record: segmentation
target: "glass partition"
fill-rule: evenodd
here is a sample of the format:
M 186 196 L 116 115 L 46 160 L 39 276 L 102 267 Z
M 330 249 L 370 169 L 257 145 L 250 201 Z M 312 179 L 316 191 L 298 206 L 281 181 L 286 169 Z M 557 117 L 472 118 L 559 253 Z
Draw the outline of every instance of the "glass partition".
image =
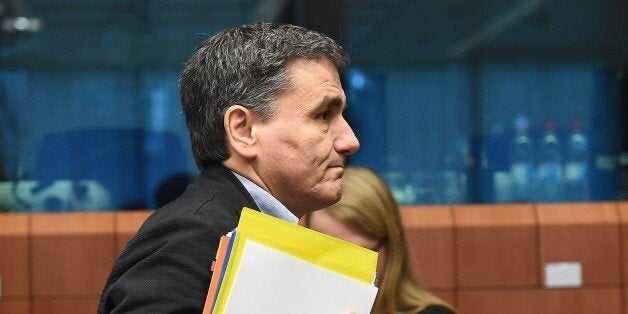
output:
M 328 1 L 300 0 L 290 1 L 216 0 L 154 1 L 0 0 L 0 211 L 64 211 L 156 208 L 177 196 L 198 173 L 192 157 L 185 122 L 179 106 L 177 79 L 183 63 L 199 41 L 221 29 L 254 21 L 293 22 L 324 32 L 342 42 L 352 57 L 351 67 L 341 76 L 350 104 L 347 116 L 361 141 L 362 149 L 350 159 L 351 164 L 372 167 L 386 179 L 401 204 L 442 204 L 581 201 L 626 199 L 626 114 L 628 46 L 624 13 L 628 4 L 620 0 L 556 2 L 550 1 Z

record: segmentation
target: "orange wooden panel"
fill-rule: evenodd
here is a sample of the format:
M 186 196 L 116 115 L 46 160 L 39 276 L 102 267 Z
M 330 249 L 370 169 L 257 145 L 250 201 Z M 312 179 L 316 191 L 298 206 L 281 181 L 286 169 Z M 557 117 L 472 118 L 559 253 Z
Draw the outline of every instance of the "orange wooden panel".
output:
M 22 235 L 28 232 L 28 224 L 30 215 L 21 213 L 14 213 L 10 214 L 6 213 L 2 213 L 0 216 L 0 236 L 11 235 Z
M 99 234 L 107 234 L 112 235 L 114 230 L 114 212 L 81 212 L 79 213 L 40 213 L 32 214 L 31 218 L 32 222 L 31 233 L 35 236 L 54 235 L 58 236 L 62 235 Z
M 453 211 L 456 230 L 455 245 L 456 249 L 456 266 L 458 286 L 464 287 L 511 286 L 526 286 L 537 285 L 539 281 L 537 258 L 537 239 L 534 213 L 532 205 L 506 204 L 499 205 L 455 206 Z
M 442 227 L 449 228 L 453 226 L 453 219 L 452 208 L 448 206 L 401 206 L 400 210 L 400 214 L 404 227 L 408 228 L 435 227 Z
M 628 314 L 628 286 L 625 286 L 624 289 L 624 303 L 623 301 L 624 307 L 624 314 Z
M 621 282 L 621 247 L 619 221 L 617 203 L 579 203 L 577 204 L 541 204 L 537 205 L 539 221 L 540 260 L 542 269 L 547 263 L 564 262 L 579 262 L 582 266 L 582 279 L 584 285 L 593 284 L 617 284 Z
M 600 203 L 567 203 L 545 204 L 537 204 L 536 207 L 540 223 L 544 225 L 581 225 L 604 224 L 618 224 L 618 216 L 617 203 L 606 202 Z
M 458 309 L 460 313 L 469 314 L 501 313 L 516 314 L 576 314 L 580 313 L 584 314 L 593 313 L 622 314 L 622 303 L 621 288 L 599 288 L 597 289 L 551 290 L 478 290 L 458 291 Z
M 148 216 L 149 216 L 154 212 L 147 210 L 140 211 L 120 211 L 115 213 L 115 238 L 116 254 L 119 254 L 123 250 L 127 243 L 133 235 L 137 232 Z
M 622 238 L 621 240 L 623 256 L 622 258 L 623 264 L 622 262 L 623 272 L 622 270 L 623 276 L 623 284 L 628 287 L 628 202 L 620 202 L 619 205 L 619 213 L 621 225 L 621 230 Z M 628 304 L 628 298 L 626 298 L 626 304 Z
M 33 314 L 56 314 L 79 313 L 96 313 L 98 308 L 99 298 L 93 297 L 95 298 L 83 299 L 63 299 L 59 298 L 49 299 L 36 299 L 32 301 Z
M 530 204 L 486 204 L 482 205 L 466 205 L 454 206 L 454 220 L 457 227 L 475 227 L 479 226 L 500 227 L 514 226 L 515 227 L 525 227 L 534 226 L 536 223 L 533 210 L 534 206 Z
M 29 215 L 25 214 L 0 214 L 0 283 L 2 290 L 2 296 L 28 296 L 30 293 L 29 283 L 30 279 L 29 258 Z
M 114 249 L 114 213 L 67 213 L 65 214 L 37 214 L 32 216 L 32 287 L 34 296 L 59 296 L 66 295 L 79 296 L 100 294 L 113 264 L 115 256 Z
M 454 253 L 452 213 L 449 207 L 425 207 L 404 207 L 400 210 L 402 222 L 404 226 L 408 247 L 409 262 L 416 280 L 427 288 L 454 288 Z
M 3 297 L 0 301 L 0 313 L 21 314 L 30 314 L 30 302 L 27 300 L 7 300 Z

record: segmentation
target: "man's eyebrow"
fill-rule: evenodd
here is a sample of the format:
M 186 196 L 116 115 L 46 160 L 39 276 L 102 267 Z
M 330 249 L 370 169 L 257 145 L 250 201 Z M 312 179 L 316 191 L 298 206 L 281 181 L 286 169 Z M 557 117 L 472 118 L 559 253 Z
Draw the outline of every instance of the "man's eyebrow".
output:
M 344 110 L 346 110 L 348 106 L 348 104 L 339 97 L 337 96 L 325 96 L 322 100 L 320 104 L 321 107 L 331 107 L 333 106 L 340 107 Z

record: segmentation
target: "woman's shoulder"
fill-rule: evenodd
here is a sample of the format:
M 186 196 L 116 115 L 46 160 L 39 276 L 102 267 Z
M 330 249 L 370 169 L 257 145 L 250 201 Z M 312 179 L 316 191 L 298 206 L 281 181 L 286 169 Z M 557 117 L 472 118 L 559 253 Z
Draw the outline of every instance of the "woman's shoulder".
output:
M 417 312 L 399 312 L 399 314 L 453 314 L 456 312 L 454 312 L 450 309 L 444 306 L 440 305 L 430 305 L 421 311 Z
M 454 312 L 450 309 L 444 306 L 440 305 L 432 305 L 425 308 L 422 312 L 421 310 L 420 314 L 454 314 Z

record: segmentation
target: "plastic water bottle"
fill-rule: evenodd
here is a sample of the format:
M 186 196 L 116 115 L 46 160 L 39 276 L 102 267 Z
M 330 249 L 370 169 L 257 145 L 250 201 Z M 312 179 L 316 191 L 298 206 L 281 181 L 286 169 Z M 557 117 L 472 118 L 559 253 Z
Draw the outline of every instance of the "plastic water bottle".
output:
M 454 140 L 448 150 L 443 161 L 444 163 L 444 167 L 441 176 L 441 191 L 442 203 L 447 204 L 455 204 L 464 203 L 467 198 L 467 175 L 466 166 L 469 153 L 468 144 L 462 140 Z
M 538 194 L 537 200 L 541 202 L 555 202 L 563 199 L 562 190 L 563 179 L 562 162 L 561 145 L 560 140 L 555 131 L 556 126 L 552 120 L 545 123 L 545 130 L 542 137 L 539 149 L 539 162 L 537 171 L 538 187 L 536 190 Z
M 529 126 L 527 117 L 523 116 L 518 116 L 514 122 L 515 134 L 512 145 L 511 154 L 511 161 L 510 174 L 512 185 L 512 200 L 516 202 L 529 202 L 532 198 L 532 189 L 534 174 L 534 149 L 532 140 L 528 132 Z
M 582 129 L 582 124 L 578 121 L 574 121 L 571 126 L 571 131 L 568 138 L 565 157 L 565 196 L 567 201 L 584 201 L 589 200 L 589 177 L 588 170 L 589 148 L 589 142 Z
M 407 166 L 407 162 L 404 158 L 397 156 L 387 156 L 386 160 L 388 164 L 388 169 L 383 175 L 383 177 L 389 187 L 394 198 L 399 204 L 404 205 L 413 204 L 415 201 L 415 188 L 411 181 L 408 171 L 403 171 L 409 168 Z

